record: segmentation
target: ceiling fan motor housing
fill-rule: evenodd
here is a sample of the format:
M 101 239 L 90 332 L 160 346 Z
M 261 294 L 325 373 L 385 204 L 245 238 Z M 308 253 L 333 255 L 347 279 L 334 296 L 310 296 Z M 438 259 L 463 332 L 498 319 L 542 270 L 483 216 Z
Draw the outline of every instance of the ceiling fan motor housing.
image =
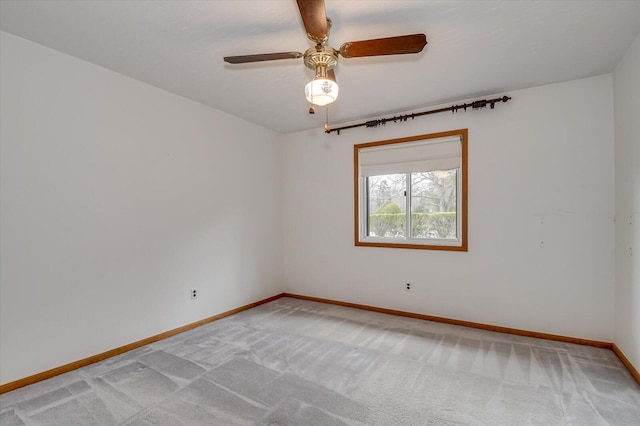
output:
M 326 69 L 327 71 L 332 69 L 338 64 L 338 51 L 329 46 L 317 45 L 317 46 L 307 49 L 304 54 L 304 64 L 309 68 L 317 71 L 318 67 Z

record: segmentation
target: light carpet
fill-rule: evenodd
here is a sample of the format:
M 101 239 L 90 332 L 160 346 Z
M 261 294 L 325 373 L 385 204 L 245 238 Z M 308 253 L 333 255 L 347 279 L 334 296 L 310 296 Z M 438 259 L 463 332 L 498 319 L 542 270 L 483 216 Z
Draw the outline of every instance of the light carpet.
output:
M 640 387 L 611 350 L 485 331 L 288 298 L 283 298 L 87 367 L 0 396 L 0 425 L 7 425 L 329 425 L 640 425 Z

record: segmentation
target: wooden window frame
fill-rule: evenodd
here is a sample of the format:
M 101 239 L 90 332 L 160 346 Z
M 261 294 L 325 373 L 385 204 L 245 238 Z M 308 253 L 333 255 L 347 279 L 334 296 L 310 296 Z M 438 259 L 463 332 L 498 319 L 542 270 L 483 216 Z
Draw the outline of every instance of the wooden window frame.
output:
M 468 252 L 468 246 L 468 133 L 468 129 L 458 129 L 454 130 L 373 142 L 354 145 L 354 236 L 355 246 L 413 249 L 455 251 Z M 456 219 L 460 221 L 460 244 L 455 245 L 406 243 L 362 241 L 361 216 L 362 189 L 359 156 L 359 150 L 372 147 L 449 137 L 459 135 L 461 142 L 461 187 L 460 194 L 457 194 L 458 201 L 462 204 L 460 210 L 461 217 Z

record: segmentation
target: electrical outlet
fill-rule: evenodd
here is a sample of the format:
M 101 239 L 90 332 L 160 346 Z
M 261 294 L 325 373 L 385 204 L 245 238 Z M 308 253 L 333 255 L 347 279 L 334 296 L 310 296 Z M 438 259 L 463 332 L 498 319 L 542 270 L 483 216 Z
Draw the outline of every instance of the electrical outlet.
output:
M 411 291 L 411 285 L 410 283 L 406 283 L 405 289 L 408 293 L 409 292 Z
M 196 288 L 192 288 L 190 294 L 191 294 L 191 298 L 192 300 L 196 300 L 198 297 L 198 290 Z

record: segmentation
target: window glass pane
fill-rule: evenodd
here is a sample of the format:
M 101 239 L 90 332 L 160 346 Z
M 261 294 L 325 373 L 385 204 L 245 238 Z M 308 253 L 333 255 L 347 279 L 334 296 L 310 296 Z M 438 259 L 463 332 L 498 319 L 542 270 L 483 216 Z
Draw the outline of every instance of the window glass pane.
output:
M 418 173 L 411 173 L 411 238 L 457 239 L 457 220 L 456 216 L 457 208 L 456 202 L 457 198 L 457 169 L 442 170 Z
M 367 178 L 367 209 L 368 213 L 367 230 L 367 236 L 376 237 L 406 237 L 406 199 L 405 195 L 406 187 L 406 174 L 391 174 L 389 175 L 371 176 Z

